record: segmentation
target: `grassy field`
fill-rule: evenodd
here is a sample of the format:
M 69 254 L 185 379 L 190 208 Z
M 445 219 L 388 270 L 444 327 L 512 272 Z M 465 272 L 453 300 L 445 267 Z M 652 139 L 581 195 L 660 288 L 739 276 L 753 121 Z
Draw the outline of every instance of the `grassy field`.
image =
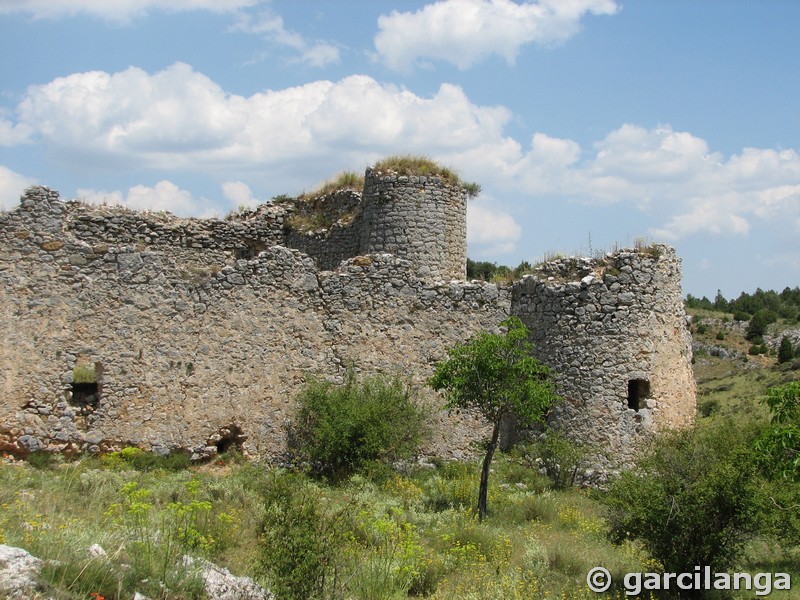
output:
M 627 598 L 622 582 L 625 572 L 658 571 L 659 567 L 637 543 L 613 544 L 608 540 L 604 508 L 596 490 L 554 490 L 524 448 L 497 457 L 490 482 L 489 517 L 481 524 L 474 514 L 478 485 L 478 462 L 424 465 L 399 473 L 378 472 L 374 477 L 356 476 L 331 486 L 302 475 L 251 463 L 231 453 L 210 464 L 192 467 L 177 461 L 146 459 L 132 449 L 104 457 L 65 462 L 39 455 L 24 463 L 7 458 L 0 461 L 0 543 L 21 547 L 46 561 L 40 598 L 73 599 L 132 599 L 135 591 L 152 598 L 204 598 L 198 577 L 181 565 L 182 555 L 202 556 L 236 574 L 250 576 L 269 589 L 277 589 L 287 553 L 307 551 L 320 559 L 318 591 L 326 598 L 381 599 L 403 598 L 458 599 L 551 599 Z M 722 418 L 768 419 L 768 411 L 759 401 L 769 386 L 800 378 L 796 363 L 778 366 L 773 356 L 726 359 L 700 355 L 694 365 L 699 394 L 700 422 Z M 750 543 L 738 569 L 749 572 L 789 572 L 800 586 L 800 548 L 781 548 L 773 538 L 761 537 Z M 608 568 L 616 582 L 609 592 L 595 595 L 586 585 L 586 574 L 596 565 Z M 738 350 L 747 346 L 741 334 L 727 332 L 723 341 L 712 326 L 697 338 Z M 773 592 L 771 599 L 800 598 L 798 592 Z M 88 548 L 99 543 L 106 555 L 92 555 Z

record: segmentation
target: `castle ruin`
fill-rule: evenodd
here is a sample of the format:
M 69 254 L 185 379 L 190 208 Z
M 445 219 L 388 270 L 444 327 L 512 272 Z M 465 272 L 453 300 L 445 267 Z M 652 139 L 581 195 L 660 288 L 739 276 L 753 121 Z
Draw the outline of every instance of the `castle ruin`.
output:
M 553 419 L 567 434 L 610 450 L 619 460 L 629 461 L 652 432 L 692 423 L 695 404 L 689 341 L 680 293 L 680 262 L 671 248 L 662 246 L 613 253 L 600 260 L 573 259 L 551 262 L 512 286 L 466 280 L 466 190 L 438 176 L 407 176 L 367 169 L 363 191 L 343 190 L 324 197 L 273 202 L 221 219 L 182 219 L 172 215 L 63 201 L 50 188 L 30 187 L 15 210 L 0 214 L 0 382 L 0 449 L 18 454 L 43 450 L 55 452 L 105 452 L 131 445 L 161 453 L 183 450 L 200 460 L 237 445 L 250 455 L 277 461 L 285 452 L 298 389 L 313 376 L 339 380 L 350 364 L 365 372 L 399 373 L 412 379 L 420 391 L 420 401 L 437 408 L 426 453 L 451 458 L 465 457 L 486 426 L 474 414 L 448 415 L 424 382 L 448 348 L 517 314 L 528 325 L 539 359 L 555 369 L 564 402 Z

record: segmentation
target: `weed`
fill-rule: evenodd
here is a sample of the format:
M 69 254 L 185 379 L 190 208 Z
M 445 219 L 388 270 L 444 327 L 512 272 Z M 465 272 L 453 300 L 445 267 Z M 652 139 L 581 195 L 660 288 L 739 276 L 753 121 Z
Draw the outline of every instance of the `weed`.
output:
M 455 170 L 441 165 L 426 156 L 408 155 L 394 155 L 384 158 L 373 165 L 372 169 L 379 172 L 393 172 L 399 175 L 412 176 L 438 176 L 452 185 L 461 186 L 465 189 L 469 197 L 478 196 L 482 188 L 479 184 L 462 181 Z

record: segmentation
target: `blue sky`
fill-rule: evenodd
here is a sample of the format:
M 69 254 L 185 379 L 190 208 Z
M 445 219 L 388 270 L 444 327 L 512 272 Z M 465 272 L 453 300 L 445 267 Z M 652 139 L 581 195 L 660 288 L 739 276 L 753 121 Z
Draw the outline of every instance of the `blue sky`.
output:
M 482 183 L 483 191 L 468 209 L 469 257 L 512 265 L 553 253 L 586 254 L 633 244 L 638 237 L 673 244 L 684 260 L 684 292 L 699 296 L 800 286 L 800 3 L 793 0 L 457 0 L 419 1 L 275 0 L 0 0 L 0 208 L 12 209 L 24 187 L 37 182 L 59 190 L 64 197 L 201 216 L 217 215 L 282 194 L 298 194 L 345 170 L 359 170 L 388 154 L 422 153 L 457 169 L 465 179 Z

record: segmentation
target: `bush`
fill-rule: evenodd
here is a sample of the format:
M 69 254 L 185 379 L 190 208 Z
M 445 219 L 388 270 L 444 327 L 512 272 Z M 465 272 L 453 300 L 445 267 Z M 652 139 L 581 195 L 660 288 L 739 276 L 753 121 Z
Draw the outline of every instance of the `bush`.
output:
M 781 340 L 778 352 L 778 363 L 789 362 L 794 357 L 794 353 L 791 341 L 788 337 L 784 336 Z
M 714 428 L 692 430 L 667 434 L 652 445 L 635 470 L 624 473 L 610 488 L 605 500 L 609 507 L 612 537 L 619 541 L 629 537 L 640 539 L 655 559 L 661 562 L 666 572 L 691 572 L 695 565 L 709 565 L 713 571 L 725 571 L 734 564 L 744 544 L 754 532 L 759 519 L 759 498 L 756 472 L 749 449 L 750 442 L 727 423 Z
M 575 483 L 579 471 L 584 465 L 589 453 L 586 446 L 572 441 L 558 431 L 552 429 L 543 434 L 540 438 L 531 448 L 535 457 L 539 459 L 546 475 L 551 481 L 554 488 L 562 490 L 572 487 Z
M 336 575 L 340 567 L 339 558 L 341 547 L 347 539 L 345 523 L 348 516 L 348 507 L 338 508 L 325 505 L 319 491 L 301 476 L 289 474 L 277 474 L 268 486 L 265 497 L 265 514 L 262 525 L 262 534 L 260 550 L 260 566 L 268 577 L 270 587 L 279 598 L 287 600 L 305 600 L 330 597 L 332 590 L 338 585 Z
M 191 467 L 190 455 L 185 452 L 177 451 L 163 456 L 131 446 L 102 456 L 101 463 L 104 467 L 116 470 L 123 470 L 152 471 L 158 470 L 169 471 L 181 471 Z
M 746 332 L 746 339 L 752 341 L 763 336 L 767 333 L 767 329 L 769 325 L 777 320 L 777 315 L 772 311 L 764 309 L 757 311 L 750 320 Z
M 318 381 L 312 382 L 301 391 L 298 399 L 300 406 L 295 424 L 291 431 L 292 445 L 301 459 L 309 463 L 316 474 L 338 479 L 367 468 L 376 472 L 375 462 L 390 464 L 397 460 L 412 457 L 427 432 L 425 413 L 413 400 L 408 390 L 398 378 L 391 379 L 373 377 L 358 381 L 353 372 L 348 372 L 345 383 L 341 385 Z

